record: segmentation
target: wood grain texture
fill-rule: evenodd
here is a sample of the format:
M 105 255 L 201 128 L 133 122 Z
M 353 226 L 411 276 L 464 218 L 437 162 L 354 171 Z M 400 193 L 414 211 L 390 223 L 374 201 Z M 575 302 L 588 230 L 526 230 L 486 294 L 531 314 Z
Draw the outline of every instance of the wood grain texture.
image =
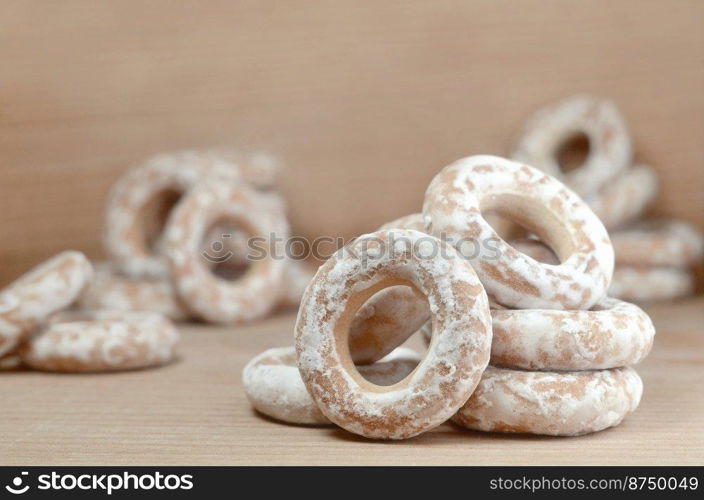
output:
M 103 204 L 110 185 L 128 166 L 159 150 L 229 144 L 272 149 L 290 165 L 285 183 L 296 233 L 354 236 L 399 215 L 418 210 L 427 181 L 446 163 L 470 153 L 506 153 L 513 133 L 534 108 L 563 96 L 584 92 L 613 97 L 631 125 L 639 159 L 655 165 L 663 185 L 655 212 L 686 218 L 704 229 L 704 3 L 684 1 L 550 1 L 526 0 L 346 2 L 207 1 L 127 0 L 118 2 L 6 0 L 0 16 L 0 252 L 0 284 L 61 249 L 74 248 L 99 256 Z
M 658 331 L 653 352 L 637 369 L 644 381 L 644 395 L 639 409 L 616 428 L 578 438 L 555 438 L 490 434 L 467 431 L 448 423 L 416 438 L 400 442 L 369 441 L 334 427 L 302 427 L 280 424 L 254 413 L 241 386 L 240 372 L 249 359 L 265 349 L 292 344 L 293 314 L 283 315 L 252 326 L 233 328 L 184 326 L 180 361 L 162 369 L 103 375 L 55 375 L 30 372 L 0 372 L 1 419 L 0 465 L 63 465 L 314 464 L 435 465 L 508 464 L 545 465 L 704 464 L 704 340 L 701 329 L 704 322 L 704 298 L 649 309 Z M 421 346 L 419 339 L 412 338 L 411 346 Z

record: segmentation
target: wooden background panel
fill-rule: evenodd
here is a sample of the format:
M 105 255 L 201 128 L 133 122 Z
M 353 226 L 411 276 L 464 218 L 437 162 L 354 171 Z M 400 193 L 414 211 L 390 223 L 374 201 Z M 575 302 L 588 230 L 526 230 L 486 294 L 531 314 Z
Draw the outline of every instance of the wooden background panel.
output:
M 351 2 L 201 1 L 41 2 L 5 0 L 0 17 L 0 282 L 5 282 L 31 264 L 62 249 L 77 248 L 99 257 L 102 210 L 108 187 L 126 167 L 159 150 L 229 144 L 270 149 L 285 158 L 289 167 L 285 181 L 295 231 L 307 235 L 355 235 L 395 216 L 418 210 L 427 181 L 442 167 L 460 156 L 478 153 L 504 154 L 522 120 L 536 107 L 568 94 L 584 92 L 613 97 L 631 125 L 639 160 L 652 163 L 660 174 L 662 189 L 655 212 L 687 219 L 704 229 L 704 3 L 685 1 L 457 1 Z

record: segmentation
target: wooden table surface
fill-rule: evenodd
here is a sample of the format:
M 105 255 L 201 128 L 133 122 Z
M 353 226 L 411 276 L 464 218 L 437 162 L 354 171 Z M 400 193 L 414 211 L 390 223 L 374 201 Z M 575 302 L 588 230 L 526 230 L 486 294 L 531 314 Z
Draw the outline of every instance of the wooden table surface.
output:
M 402 442 L 372 442 L 333 427 L 300 427 L 283 425 L 257 415 L 249 405 L 240 383 L 240 373 L 247 360 L 266 348 L 291 344 L 294 314 L 284 314 L 247 327 L 221 328 L 189 325 L 182 328 L 181 360 L 161 369 L 102 375 L 55 375 L 24 371 L 0 372 L 0 431 L 0 465 L 91 465 L 288 464 L 532 464 L 704 464 L 704 297 L 672 305 L 659 305 L 648 308 L 658 329 L 655 346 L 649 358 L 638 368 L 646 387 L 640 408 L 616 428 L 580 438 L 556 438 L 496 435 L 465 431 L 449 423 L 416 438 Z

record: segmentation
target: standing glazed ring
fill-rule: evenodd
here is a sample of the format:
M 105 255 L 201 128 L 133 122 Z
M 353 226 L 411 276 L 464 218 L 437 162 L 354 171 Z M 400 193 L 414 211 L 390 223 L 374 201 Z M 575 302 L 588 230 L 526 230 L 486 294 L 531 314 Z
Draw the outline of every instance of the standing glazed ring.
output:
M 653 169 L 647 166 L 640 165 L 626 170 L 595 193 L 585 198 L 586 201 L 608 230 L 612 230 L 629 222 L 639 217 L 656 197 L 658 186 L 657 177 Z
M 84 310 L 98 310 L 105 309 L 118 311 L 148 311 L 160 313 L 175 321 L 184 321 L 189 319 L 191 315 L 179 299 L 170 280 L 163 278 L 131 278 L 119 274 L 111 263 L 97 263 L 95 267 L 95 275 L 90 285 L 79 300 L 79 307 Z
M 617 264 L 632 266 L 656 266 L 685 268 L 701 261 L 704 256 L 704 237 L 701 233 L 688 223 L 681 221 L 661 219 L 655 219 L 641 222 L 613 233 L 612 238 Z
M 473 395 L 452 419 L 454 423 L 469 429 L 488 432 L 519 433 L 560 436 L 576 436 L 599 431 L 619 424 L 627 414 L 632 412 L 638 407 L 644 386 L 636 371 L 629 367 L 609 370 L 564 372 L 539 372 L 504 369 L 490 366 L 485 372 L 479 385 Z
M 582 199 L 555 179 L 531 167 L 498 157 L 481 155 L 464 158 L 445 168 L 433 179 L 426 192 L 423 211 L 427 226 L 432 234 L 449 240 L 472 264 L 490 296 L 501 305 L 514 308 L 564 309 L 588 309 L 604 296 L 613 272 L 614 254 L 608 233 L 601 222 Z M 516 221 L 554 250 L 561 262 L 557 265 L 541 263 L 514 248 L 500 238 L 492 226 L 483 218 L 482 211 L 494 212 Z
M 14 349 L 23 338 L 53 314 L 67 308 L 77 300 L 87 287 L 93 276 L 92 266 L 84 254 L 76 251 L 65 251 L 44 262 L 16 280 L 0 293 L 0 345 L 0 356 Z
M 203 182 L 191 189 L 172 212 L 164 236 L 163 251 L 168 260 L 173 281 L 180 298 L 195 315 L 207 321 L 217 323 L 232 323 L 252 320 L 263 316 L 272 310 L 280 296 L 285 261 L 279 247 L 274 248 L 272 238 L 278 238 L 279 244 L 288 238 L 288 227 L 284 213 L 273 211 L 270 204 L 263 203 L 260 195 L 246 185 L 211 179 Z M 250 264 L 245 273 L 233 280 L 222 279 L 213 274 L 212 263 L 202 252 L 202 242 L 209 229 L 216 225 L 229 225 L 238 227 L 252 237 L 258 239 L 256 255 L 250 255 Z
M 167 277 L 167 264 L 158 251 L 163 225 L 176 202 L 196 183 L 210 176 L 223 177 L 229 179 L 240 179 L 241 175 L 236 165 L 222 156 L 212 152 L 181 151 L 172 153 L 162 153 L 129 170 L 114 184 L 108 199 L 103 239 L 105 248 L 110 257 L 117 262 L 120 271 L 132 277 Z
M 382 358 L 404 342 L 420 328 L 430 317 L 428 302 L 424 295 L 414 287 L 402 286 L 389 287 L 374 294 L 356 313 L 349 329 L 349 343 L 352 359 L 357 364 L 370 364 Z M 381 226 L 379 230 L 411 229 L 423 232 L 422 214 L 412 214 L 387 223 Z
M 296 348 L 300 373 L 309 392 L 323 413 L 333 422 L 351 432 L 371 438 L 392 439 L 410 438 L 443 423 L 464 403 L 474 390 L 489 359 L 491 339 L 491 321 L 487 297 L 477 276 L 467 261 L 446 243 L 414 230 L 396 230 L 393 242 L 389 230 L 363 235 L 343 248 L 321 266 L 305 293 L 296 322 Z M 349 351 L 348 334 L 354 314 L 364 302 L 378 291 L 393 285 L 413 286 L 426 295 L 433 315 L 434 338 L 425 357 L 408 377 L 394 385 L 385 387 L 372 384 L 361 376 L 355 367 Z
M 58 314 L 40 329 L 33 336 L 21 349 L 19 353 L 23 363 L 35 369 L 44 371 L 72 373 L 116 371 L 150 367 L 160 365 L 172 360 L 174 355 L 174 349 L 179 337 L 177 330 L 170 321 L 158 313 L 144 312 L 104 311 L 64 313 Z
M 319 409 L 309 394 L 301 378 L 297 365 L 295 347 L 283 347 L 269 349 L 249 361 L 243 370 L 242 380 L 245 391 L 253 407 L 259 412 L 281 421 L 297 424 L 331 424 L 329 420 Z M 399 382 L 411 373 L 420 360 L 418 354 L 408 348 L 400 347 L 376 363 L 357 367 L 364 378 L 377 385 L 386 386 Z
M 632 154 L 632 148 L 630 134 L 623 118 L 613 103 L 607 100 L 586 96 L 574 96 L 545 107 L 536 112 L 527 122 L 512 154 L 512 158 L 520 162 L 532 165 L 562 180 L 580 195 L 587 195 L 596 191 L 630 165 Z M 589 142 L 589 152 L 585 162 L 577 168 L 567 173 L 562 172 L 557 155 L 561 147 L 580 134 L 585 134 Z

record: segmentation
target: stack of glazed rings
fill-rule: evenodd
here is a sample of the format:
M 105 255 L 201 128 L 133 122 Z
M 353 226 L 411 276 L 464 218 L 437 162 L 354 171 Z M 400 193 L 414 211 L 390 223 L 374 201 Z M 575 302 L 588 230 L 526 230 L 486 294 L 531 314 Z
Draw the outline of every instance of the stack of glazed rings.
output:
M 513 158 L 530 164 L 560 179 L 582 196 L 610 232 L 616 256 L 616 264 L 611 285 L 608 292 L 611 296 L 637 302 L 677 299 L 692 294 L 695 288 L 693 267 L 702 267 L 704 256 L 704 235 L 694 227 L 682 221 L 668 220 L 640 220 L 656 197 L 658 189 L 658 180 L 654 169 L 646 165 L 632 164 L 632 142 L 625 121 L 612 102 L 604 99 L 582 95 L 564 99 L 540 109 L 526 123 L 512 151 Z M 569 150 L 570 140 L 581 133 L 588 141 L 588 152 L 584 161 L 577 165 L 561 164 L 559 154 L 563 149 Z
M 322 265 L 305 292 L 295 326 L 297 365 L 306 394 L 298 382 L 289 382 L 290 393 L 279 384 L 276 392 L 263 378 L 279 376 L 294 364 L 290 348 L 284 360 L 270 352 L 254 359 L 244 371 L 245 390 L 256 409 L 275 418 L 298 423 L 333 423 L 368 438 L 403 439 L 418 435 L 450 419 L 462 427 L 483 431 L 577 436 L 617 425 L 639 405 L 643 384 L 631 365 L 641 362 L 651 350 L 655 331 L 649 318 L 639 307 L 606 296 L 614 266 L 613 248 L 606 229 L 581 198 L 556 179 L 524 164 L 493 156 L 476 156 L 463 159 L 443 169 L 429 184 L 422 212 L 387 223 L 379 231 L 359 237 Z M 389 352 L 393 358 L 422 322 L 429 350 L 406 377 L 387 386 L 364 377 L 365 367 L 376 367 Z M 535 238 L 504 242 L 483 216 L 495 213 L 522 224 Z M 415 357 L 405 356 L 409 365 Z
M 300 262 L 285 258 L 284 254 L 273 256 L 264 243 L 260 243 L 260 260 L 250 262 L 248 240 L 252 237 L 285 241 L 289 233 L 283 200 L 275 189 L 278 170 L 277 163 L 265 154 L 238 155 L 230 150 L 184 151 L 160 154 L 127 171 L 112 188 L 107 206 L 103 241 L 110 261 L 99 265 L 97 276 L 81 301 L 83 309 L 114 308 L 130 311 L 156 311 L 178 321 L 195 318 L 211 322 L 232 323 L 262 317 L 279 305 L 288 306 L 297 304 L 312 273 Z
M 64 312 L 81 297 L 92 278 L 93 270 L 89 261 L 80 252 L 68 251 L 57 255 L 21 277 L 0 293 L 0 359 L 14 359 L 24 365 L 37 370 L 57 372 L 99 372 L 143 368 L 165 364 L 173 359 L 178 334 L 172 323 L 160 314 L 102 310 L 89 313 Z

